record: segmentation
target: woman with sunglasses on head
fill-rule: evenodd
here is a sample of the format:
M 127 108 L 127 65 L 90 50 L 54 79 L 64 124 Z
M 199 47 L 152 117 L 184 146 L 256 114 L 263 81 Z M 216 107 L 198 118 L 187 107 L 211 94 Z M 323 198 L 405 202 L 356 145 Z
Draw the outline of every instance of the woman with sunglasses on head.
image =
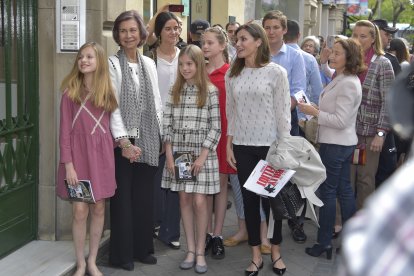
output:
M 366 153 L 366 160 L 365 165 L 353 165 L 351 169 L 351 183 L 353 183 L 356 194 L 356 205 L 358 210 L 362 207 L 367 197 L 375 191 L 375 177 L 377 170 L 381 151 L 384 143 L 385 137 L 390 130 L 389 116 L 386 103 L 388 94 L 392 83 L 394 79 L 394 73 L 390 61 L 385 57 L 380 37 L 379 29 L 372 22 L 365 20 L 357 21 L 353 31 L 352 38 L 358 40 L 362 47 L 364 54 L 364 59 L 367 69 L 358 75 L 362 86 L 362 101 L 358 111 L 356 127 L 358 138 L 358 146 L 365 147 Z

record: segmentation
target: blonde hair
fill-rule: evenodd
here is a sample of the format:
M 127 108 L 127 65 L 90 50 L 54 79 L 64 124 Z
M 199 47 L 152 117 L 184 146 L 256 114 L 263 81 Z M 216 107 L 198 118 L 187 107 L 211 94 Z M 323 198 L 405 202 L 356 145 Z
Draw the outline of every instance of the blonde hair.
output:
M 196 67 L 196 72 L 194 78 L 194 83 L 198 90 L 197 101 L 197 105 L 199 108 L 203 107 L 206 103 L 207 99 L 208 87 L 211 84 L 209 80 L 205 66 L 205 61 L 204 56 L 202 50 L 198 46 L 194 45 L 189 45 L 180 50 L 179 56 L 179 68 L 180 66 L 180 58 L 185 55 L 186 55 L 195 63 Z M 186 81 L 180 72 L 178 72 L 176 80 L 172 88 L 173 103 L 176 107 L 180 102 L 180 100 L 183 88 Z
M 383 49 L 382 44 L 380 37 L 380 33 L 378 27 L 374 24 L 371 22 L 367 20 L 360 20 L 356 22 L 354 29 L 357 27 L 367 27 L 369 28 L 369 32 L 372 38 L 374 38 L 374 41 L 373 48 L 376 55 L 383 55 L 385 54 Z
M 109 76 L 109 71 L 106 53 L 100 45 L 94 42 L 88 42 L 81 46 L 78 52 L 73 66 L 71 71 L 64 79 L 61 85 L 61 89 L 63 92 L 67 90 L 67 94 L 70 99 L 80 105 L 83 99 L 81 91 L 84 79 L 84 74 L 79 71 L 78 61 L 83 50 L 90 47 L 95 51 L 96 57 L 96 69 L 93 74 L 93 79 L 92 83 L 90 100 L 94 106 L 98 107 L 110 112 L 114 111 L 118 107 L 111 80 Z
M 221 28 L 216 26 L 217 27 L 211 27 L 206 29 L 203 34 L 202 37 L 202 41 L 204 44 L 204 37 L 205 33 L 209 32 L 215 34 L 216 39 L 218 40 L 219 44 L 225 46 L 223 53 L 224 62 L 226 63 L 230 62 L 229 61 L 228 44 L 229 40 L 227 35 L 225 31 Z

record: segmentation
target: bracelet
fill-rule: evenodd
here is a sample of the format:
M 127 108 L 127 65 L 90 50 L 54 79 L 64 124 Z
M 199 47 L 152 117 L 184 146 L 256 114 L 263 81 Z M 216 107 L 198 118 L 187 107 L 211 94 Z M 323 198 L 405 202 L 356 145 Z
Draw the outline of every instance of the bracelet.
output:
M 122 149 L 126 149 L 130 147 L 131 147 L 132 143 L 128 143 L 124 145 L 120 145 L 118 146 Z

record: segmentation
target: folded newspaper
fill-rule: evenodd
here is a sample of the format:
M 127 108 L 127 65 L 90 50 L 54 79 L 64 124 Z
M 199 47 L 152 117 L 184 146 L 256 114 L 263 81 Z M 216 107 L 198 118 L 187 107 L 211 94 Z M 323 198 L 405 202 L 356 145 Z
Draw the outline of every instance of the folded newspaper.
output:
M 253 192 L 262 196 L 271 197 L 275 197 L 279 192 L 286 184 L 294 174 L 296 171 L 288 169 L 273 169 L 268 162 L 264 160 L 260 160 L 251 174 L 247 180 L 243 187 Z

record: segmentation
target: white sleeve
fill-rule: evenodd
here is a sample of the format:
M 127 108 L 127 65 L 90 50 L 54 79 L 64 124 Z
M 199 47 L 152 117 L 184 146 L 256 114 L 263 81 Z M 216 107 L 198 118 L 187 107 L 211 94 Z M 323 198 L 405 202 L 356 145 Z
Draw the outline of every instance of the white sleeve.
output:
M 291 110 L 290 112 L 291 105 L 289 83 L 286 70 L 280 67 L 278 70 L 275 70 L 277 75 L 277 85 L 273 88 L 275 89 L 273 98 L 274 102 L 274 107 L 276 123 L 277 135 L 278 139 L 279 138 L 285 137 L 290 135 L 291 125 L 290 120 L 291 122 Z
M 162 102 L 160 94 L 159 87 L 157 71 L 155 63 L 152 59 L 149 58 L 144 56 L 144 60 L 146 61 L 147 69 L 150 75 L 151 80 L 155 104 L 157 118 L 160 130 L 160 134 L 162 135 L 162 125 L 163 111 Z
M 110 127 L 114 140 L 118 140 L 129 136 L 124 125 L 119 107 L 111 113 L 110 123 Z M 109 71 L 114 90 L 118 103 L 119 105 L 119 95 L 121 88 L 121 84 L 122 78 L 120 70 L 119 61 L 117 57 L 111 56 L 109 59 Z
M 235 108 L 235 102 L 234 95 L 232 89 L 231 81 L 229 76 L 229 72 L 230 70 L 229 69 L 225 76 L 226 97 L 226 110 L 227 124 L 228 122 L 227 129 L 227 136 L 234 136 L 235 123 L 234 123 L 236 115 Z

